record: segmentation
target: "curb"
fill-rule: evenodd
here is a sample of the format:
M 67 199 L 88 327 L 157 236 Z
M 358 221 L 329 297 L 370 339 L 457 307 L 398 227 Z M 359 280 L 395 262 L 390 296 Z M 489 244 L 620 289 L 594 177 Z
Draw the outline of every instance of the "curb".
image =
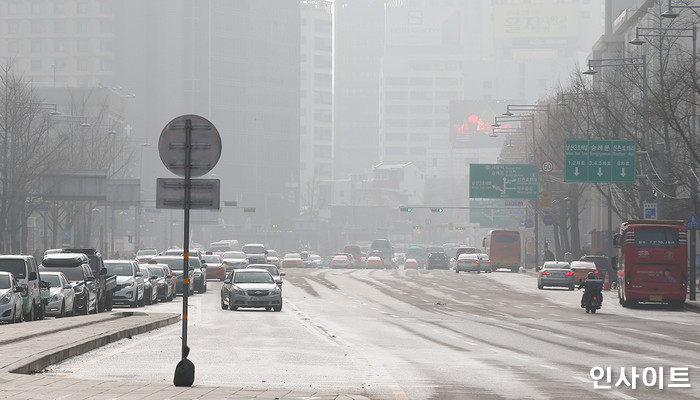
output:
M 50 365 L 55 364 L 73 356 L 79 355 L 116 341 L 135 335 L 176 323 L 180 321 L 180 314 L 164 314 L 143 324 L 124 329 L 120 329 L 108 334 L 92 337 L 76 342 L 32 355 L 22 360 L 6 366 L 0 372 L 7 372 L 25 374 L 32 374 L 40 371 Z M 130 316 L 130 312 L 117 318 L 124 318 Z
M 69 327 L 64 326 L 44 331 L 28 334 L 22 336 L 18 336 L 8 339 L 4 340 L 0 340 L 0 346 L 30 339 L 67 330 L 78 328 L 89 325 L 93 325 L 95 321 L 88 320 L 83 322 L 78 323 L 68 326 Z M 107 316 L 99 321 L 100 322 L 110 321 L 127 316 L 118 313 L 111 316 Z M 31 322 L 27 321 L 27 323 L 34 323 L 39 321 L 33 321 Z

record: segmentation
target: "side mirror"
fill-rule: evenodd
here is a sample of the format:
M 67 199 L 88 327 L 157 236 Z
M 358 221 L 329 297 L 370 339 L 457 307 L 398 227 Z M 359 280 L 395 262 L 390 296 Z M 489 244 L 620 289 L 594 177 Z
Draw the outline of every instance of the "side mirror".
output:
M 617 256 L 613 256 L 612 258 L 611 256 L 611 265 L 612 269 L 616 271 L 618 270 L 618 266 L 617 264 L 618 260 Z
M 100 271 L 100 275 L 106 275 L 108 272 L 106 268 L 104 266 Z
M 89 276 L 85 278 L 85 282 L 92 282 L 96 281 L 96 278 L 93 276 Z
M 227 279 L 222 283 L 227 284 L 231 284 L 231 280 L 229 279 Z
M 14 291 L 15 292 L 17 292 L 18 293 L 23 291 L 23 288 L 20 286 L 15 286 Z
M 621 234 L 617 233 L 613 235 L 613 247 L 616 248 L 620 248 L 620 235 Z
M 37 277 L 37 273 L 34 271 L 33 271 L 29 273 L 29 274 L 28 280 L 30 281 L 35 280 L 39 277 Z
M 281 271 L 280 276 L 286 276 L 286 273 L 282 272 Z
M 70 284 L 64 284 L 63 287 L 63 289 L 72 289 L 72 285 Z
M 541 269 L 538 265 L 535 269 L 536 272 L 539 272 Z
M 144 276 L 143 273 L 144 272 L 138 272 L 134 275 L 137 277 L 142 277 Z

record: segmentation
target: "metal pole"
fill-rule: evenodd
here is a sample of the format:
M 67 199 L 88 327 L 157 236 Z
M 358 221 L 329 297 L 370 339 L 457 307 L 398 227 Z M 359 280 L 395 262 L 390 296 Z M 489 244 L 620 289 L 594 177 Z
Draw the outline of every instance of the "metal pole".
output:
M 184 214 L 184 221 L 183 270 L 183 301 L 182 324 L 182 360 L 186 358 L 189 352 L 187 348 L 188 292 L 189 294 L 189 228 L 190 196 L 191 174 L 191 144 L 192 124 L 191 119 L 185 119 L 185 126 L 186 137 L 185 142 L 185 191 Z
M 688 266 L 689 270 L 690 300 L 696 300 L 696 267 L 696 243 L 697 229 L 690 229 L 689 254 L 689 261 Z M 691 153 L 690 195 L 690 210 L 693 215 L 696 215 L 696 209 L 697 185 L 695 173 L 695 163 L 694 158 Z M 692 87 L 692 101 L 691 132 L 689 140 L 689 147 L 692 153 L 695 138 L 697 117 L 696 114 L 696 102 L 695 87 Z M 696 82 L 696 53 L 697 27 L 693 24 L 692 33 L 693 31 L 692 46 L 692 67 L 691 72 L 693 84 Z M 669 1 L 669 11 L 670 9 L 670 0 Z
M 535 201 L 534 231 L 535 237 L 535 260 L 536 262 L 535 267 L 539 267 L 539 207 L 540 198 L 539 193 L 539 172 L 537 173 L 538 179 L 538 195 Z M 532 131 L 533 149 L 531 154 L 532 158 L 531 163 L 535 163 L 536 157 L 536 141 L 535 128 L 534 115 L 533 113 L 531 122 L 532 124 Z

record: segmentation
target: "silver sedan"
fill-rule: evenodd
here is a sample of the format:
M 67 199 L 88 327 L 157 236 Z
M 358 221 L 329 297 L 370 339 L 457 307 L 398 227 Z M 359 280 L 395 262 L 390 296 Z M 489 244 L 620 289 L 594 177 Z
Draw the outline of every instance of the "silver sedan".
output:
M 75 291 L 65 275 L 61 272 L 50 272 L 46 271 L 41 273 L 40 277 L 42 281 L 50 284 L 50 295 L 49 302 L 46 308 L 46 316 L 63 317 L 67 315 L 74 315 L 75 311 Z
M 277 284 L 272 276 L 267 270 L 261 269 L 242 269 L 230 272 L 227 276 L 221 290 L 221 305 L 222 309 L 236 310 L 239 308 L 264 308 L 267 310 L 282 311 L 282 302 L 281 289 Z
M 11 272 L 0 271 L 0 321 L 6 321 L 10 323 L 21 322 L 23 321 L 23 315 L 22 311 L 23 303 L 21 294 L 22 288 L 18 286 Z
M 575 286 L 574 277 L 574 273 L 571 269 L 569 263 L 560 261 L 548 261 L 543 264 L 543 266 L 536 269 L 539 272 L 537 284 L 539 290 L 546 286 L 551 287 L 566 287 L 570 290 L 574 290 Z

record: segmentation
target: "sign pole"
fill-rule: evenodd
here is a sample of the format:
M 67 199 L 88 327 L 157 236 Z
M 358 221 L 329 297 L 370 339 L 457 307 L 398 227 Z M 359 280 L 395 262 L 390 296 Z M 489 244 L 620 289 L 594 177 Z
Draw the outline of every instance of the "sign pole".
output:
M 184 213 L 184 228 L 183 261 L 183 300 L 182 323 L 182 359 L 185 360 L 188 354 L 187 343 L 188 302 L 189 286 L 189 217 L 191 204 L 190 199 L 191 173 L 191 142 L 192 126 L 191 119 L 185 119 L 185 190 Z

